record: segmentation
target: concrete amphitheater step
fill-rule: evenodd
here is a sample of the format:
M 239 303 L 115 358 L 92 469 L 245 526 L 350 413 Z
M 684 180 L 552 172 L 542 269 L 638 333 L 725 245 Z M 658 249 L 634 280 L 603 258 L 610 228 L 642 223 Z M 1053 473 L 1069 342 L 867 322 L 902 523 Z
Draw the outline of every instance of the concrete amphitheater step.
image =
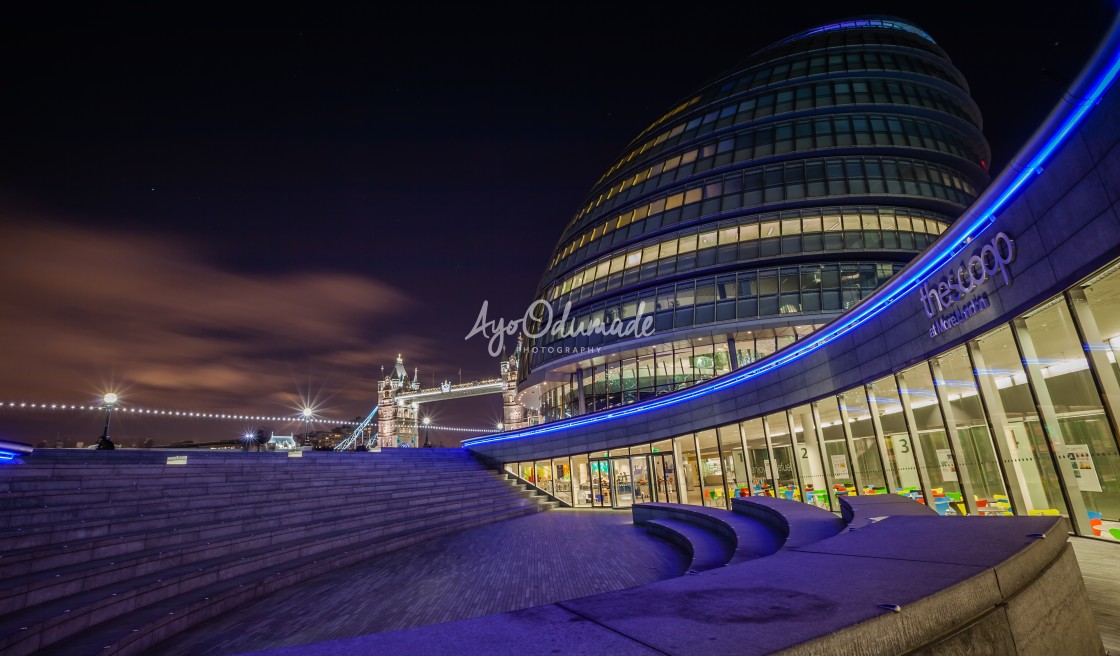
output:
M 733 498 L 732 507 L 734 512 L 760 521 L 772 527 L 782 539 L 780 549 L 793 549 L 834 536 L 844 530 L 845 526 L 843 521 L 833 513 L 811 505 L 796 501 L 766 497 Z
M 269 508 L 277 505 L 277 496 L 237 495 L 232 499 L 222 496 L 208 495 L 180 500 L 170 511 L 166 502 L 145 506 L 116 505 L 111 512 L 87 508 L 83 505 L 59 509 L 39 508 L 6 513 L 2 517 L 16 527 L 0 528 L 0 538 L 11 548 L 40 545 L 128 531 L 139 531 L 161 522 L 189 523 L 203 517 L 212 522 L 269 513 Z M 346 498 L 361 496 L 365 502 L 401 503 L 399 499 L 416 496 L 417 484 L 409 483 L 401 494 L 400 485 L 372 481 L 360 486 L 331 488 L 319 494 L 301 494 L 294 500 L 284 499 L 284 507 L 292 512 L 330 505 L 346 505 Z M 477 476 L 450 479 L 440 476 L 437 482 L 444 489 L 460 489 L 469 481 L 473 485 L 488 481 L 495 485 L 501 485 L 493 474 L 485 473 Z M 448 479 L 457 483 L 456 487 L 447 487 Z M 431 487 L 431 479 L 420 483 Z M 342 503 L 333 497 L 342 497 Z
M 312 481 L 327 474 L 334 479 L 360 480 L 369 477 L 384 477 L 394 475 L 407 475 L 418 469 L 405 463 L 391 466 L 374 466 L 341 470 L 301 465 L 297 462 L 285 468 L 264 467 L 244 472 L 226 472 L 216 467 L 207 467 L 204 472 L 192 471 L 180 467 L 141 472 L 120 470 L 103 472 L 88 472 L 80 476 L 55 473 L 51 476 L 18 478 L 8 475 L 4 476 L 5 496 L 16 498 L 24 495 L 55 491 L 60 493 L 81 490 L 87 491 L 108 490 L 133 487 L 147 483 L 157 483 L 171 487 L 193 484 L 201 485 L 250 484 L 261 480 L 262 474 L 269 478 Z M 478 469 L 469 463 L 454 463 L 433 467 L 450 473 L 472 471 Z M 112 478 L 105 481 L 102 476 Z
M 256 596 L 351 562 L 443 533 L 554 507 L 556 502 L 543 502 L 537 491 L 517 488 L 461 450 L 428 450 L 382 454 L 307 454 L 301 459 L 275 454 L 188 454 L 188 465 L 167 465 L 168 452 L 49 452 L 4 472 L 0 541 L 0 653 L 23 654 L 42 649 L 54 653 L 76 653 L 120 630 L 108 643 L 132 652 L 156 641 L 186 621 L 197 622 L 224 608 L 221 604 Z M 107 653 L 101 644 L 90 653 Z
M 288 451 L 265 452 L 230 450 L 214 450 L 189 448 L 121 449 L 109 452 L 86 449 L 49 449 L 37 449 L 24 459 L 30 461 L 60 463 L 99 460 L 114 462 L 160 462 L 170 455 L 189 455 L 212 461 L 234 461 L 248 457 L 282 460 L 288 457 Z M 348 462 L 354 459 L 377 457 L 385 459 L 396 458 L 423 459 L 474 458 L 469 452 L 461 448 L 434 448 L 418 450 L 390 449 L 360 453 L 339 453 L 324 451 L 304 451 L 303 456 L 324 461 Z
M 417 496 L 413 487 L 406 495 L 393 494 L 395 488 L 387 487 L 387 495 L 377 491 L 378 484 L 374 483 L 372 488 L 348 488 L 337 498 L 325 495 L 302 497 L 295 500 L 281 499 L 282 503 L 277 503 L 275 497 L 239 496 L 233 499 L 218 497 L 182 500 L 174 505 L 184 509 L 168 511 L 165 504 L 157 504 L 156 508 L 135 509 L 130 513 L 120 509 L 110 517 L 78 517 L 73 510 L 51 511 L 40 510 L 26 514 L 29 519 L 39 524 L 14 528 L 0 529 L 0 543 L 11 549 L 61 543 L 116 534 L 157 529 L 165 525 L 186 526 L 200 522 L 219 523 L 270 515 L 279 512 L 298 512 L 321 509 L 325 506 L 338 507 L 358 503 L 384 502 L 395 505 Z M 453 489 L 463 490 L 467 485 L 461 484 Z M 492 479 L 489 484 L 503 486 Z M 489 479 L 480 477 L 478 484 Z
M 25 654 L 84 630 L 91 626 L 172 598 L 180 594 L 252 572 L 283 568 L 285 563 L 322 554 L 344 551 L 354 545 L 388 540 L 452 522 L 469 521 L 516 510 L 539 511 L 535 503 L 522 499 L 504 499 L 488 503 L 476 504 L 451 512 L 438 512 L 415 517 L 381 526 L 355 529 L 351 527 L 316 536 L 314 541 L 295 539 L 279 545 L 267 544 L 233 554 L 211 554 L 211 559 L 180 564 L 172 559 L 171 566 L 143 575 L 114 580 L 111 584 L 92 589 L 79 586 L 76 593 L 10 613 L 0 619 L 0 650 L 7 654 Z
M 70 522 L 159 512 L 170 501 L 195 508 L 214 507 L 221 504 L 223 499 L 232 495 L 240 499 L 258 498 L 262 493 L 254 494 L 235 485 L 226 485 L 217 492 L 210 492 L 200 486 L 193 491 L 185 485 L 179 495 L 165 495 L 159 486 L 130 488 L 124 499 L 111 502 L 89 502 L 85 495 L 69 494 L 60 497 L 57 504 L 37 504 L 33 507 L 9 509 L 0 519 L 5 526 L 0 530 L 2 536 L 4 528 L 22 528 L 59 522 Z M 452 485 L 471 480 L 495 481 L 493 473 L 478 470 L 446 473 L 443 469 L 423 475 L 417 474 L 337 481 L 336 485 L 318 485 L 313 488 L 306 487 L 282 488 L 276 492 L 306 495 L 312 488 L 318 497 L 346 496 L 357 490 L 378 490 L 387 494 L 407 495 L 418 486 L 431 486 L 434 477 L 443 485 Z
M 298 458 L 279 466 L 258 463 L 251 467 L 202 464 L 155 466 L 141 464 L 104 467 L 94 464 L 77 467 L 40 469 L 14 468 L 6 473 L 0 485 L 0 491 L 13 496 L 50 489 L 64 490 L 127 487 L 146 481 L 172 482 L 177 479 L 183 483 L 194 481 L 199 484 L 233 482 L 251 482 L 265 475 L 269 477 L 297 477 L 310 478 L 327 474 L 334 478 L 362 476 L 381 476 L 420 469 L 440 469 L 446 471 L 464 471 L 476 469 L 476 464 L 465 461 L 430 463 L 416 463 L 401 461 L 368 464 L 358 467 L 323 467 Z
M 337 552 L 319 555 L 316 559 L 290 563 L 288 567 L 255 573 L 182 594 L 168 602 L 154 605 L 129 614 L 126 621 L 105 623 L 92 627 L 78 636 L 46 647 L 39 653 L 64 656 L 160 654 L 159 643 L 195 625 L 215 617 L 226 611 L 278 590 L 362 560 L 444 535 L 489 523 L 539 512 L 539 508 L 527 507 L 498 514 L 429 528 L 383 541 L 376 541 Z
M 179 516 L 173 523 L 164 518 L 151 519 L 130 531 L 85 538 L 60 544 L 56 543 L 0 552 L 0 599 L 14 578 L 34 572 L 59 569 L 69 565 L 89 563 L 98 559 L 119 561 L 144 552 L 167 553 L 179 546 L 199 541 L 220 542 L 232 535 L 256 532 L 272 532 L 286 528 L 305 526 L 322 522 L 326 509 L 332 522 L 363 522 L 366 517 L 397 516 L 416 512 L 434 505 L 445 506 L 456 501 L 440 497 L 413 496 L 380 503 L 361 497 L 350 498 L 346 505 L 316 506 L 295 513 L 288 507 L 265 507 L 269 512 L 245 515 L 232 521 L 217 522 L 200 517 L 193 523 L 184 523 Z M 476 482 L 456 488 L 457 499 L 473 498 L 478 499 L 507 495 L 508 491 L 490 482 Z
M 0 497 L 0 509 L 8 509 L 16 517 L 21 510 L 33 510 L 45 507 L 58 509 L 72 506 L 86 508 L 95 507 L 99 504 L 132 505 L 215 495 L 234 495 L 242 497 L 264 494 L 297 493 L 316 493 L 326 495 L 343 495 L 348 489 L 374 486 L 383 490 L 405 489 L 420 484 L 431 484 L 432 471 L 425 475 L 412 471 L 378 476 L 361 476 L 330 478 L 320 475 L 313 477 L 286 477 L 254 482 L 191 483 L 174 481 L 168 483 L 158 480 L 146 481 L 142 484 L 97 489 L 83 488 L 62 491 L 44 490 L 35 495 Z M 493 479 L 493 475 L 482 471 L 466 469 L 450 471 L 439 469 L 440 480 L 452 485 L 461 480 Z
M 306 469 L 294 466 L 285 471 L 280 472 L 258 471 L 234 476 L 221 471 L 209 472 L 201 475 L 181 470 L 141 476 L 133 472 L 117 475 L 110 481 L 85 478 L 56 476 L 41 478 L 13 479 L 6 477 L 7 490 L 2 493 L 5 499 L 17 499 L 28 496 L 61 495 L 73 494 L 79 491 L 92 494 L 107 491 L 157 485 L 171 490 L 191 486 L 219 487 L 237 485 L 244 486 L 259 485 L 262 479 L 275 479 L 292 481 L 305 481 L 311 484 L 328 478 L 338 480 L 361 480 L 373 478 L 416 477 L 416 467 L 384 467 L 337 471 L 326 469 Z M 449 475 L 464 474 L 478 470 L 465 463 L 451 467 L 438 467 Z
M 701 527 L 723 540 L 729 547 L 728 559 L 720 564 L 734 564 L 774 553 L 781 547 L 782 536 L 769 524 L 723 509 L 681 504 L 659 503 L 643 503 L 631 507 L 635 524 L 644 524 L 651 520 L 668 519 L 685 522 Z
M 405 461 L 344 469 L 306 465 L 297 460 L 283 468 L 256 467 L 235 471 L 226 471 L 220 466 L 172 467 L 150 467 L 143 465 L 131 467 L 117 467 L 102 472 L 93 467 L 83 467 L 80 473 L 72 473 L 52 471 L 43 475 L 29 475 L 21 471 L 6 473 L 2 485 L 4 498 L 14 499 L 51 493 L 65 494 L 79 491 L 88 492 L 109 491 L 132 488 L 146 484 L 158 484 L 170 489 L 188 486 L 252 485 L 259 484 L 263 474 L 268 478 L 282 478 L 289 481 L 305 481 L 312 483 L 327 477 L 336 480 L 361 480 L 373 477 L 414 476 L 419 468 Z M 468 462 L 440 463 L 437 469 L 450 473 L 479 471 L 477 465 Z M 145 470 L 136 471 L 139 466 Z
M 938 515 L 937 511 L 908 497 L 895 494 L 884 494 L 880 495 L 865 495 L 850 497 L 840 497 L 841 517 L 850 530 L 857 530 L 865 527 L 889 516 L 934 516 Z
M 710 530 L 693 523 L 680 520 L 664 518 L 645 520 L 644 525 L 647 532 L 676 545 L 691 557 L 687 571 L 700 572 L 726 565 L 733 555 L 734 549 L 726 539 Z
M 308 527 L 297 527 L 291 530 L 243 534 L 219 541 L 189 544 L 177 549 L 162 551 L 154 550 L 56 569 L 6 580 L 0 594 L 0 614 L 14 613 L 25 607 L 48 603 L 83 591 L 116 584 L 123 580 L 136 580 L 161 571 L 171 563 L 177 567 L 204 566 L 217 558 L 224 560 L 250 557 L 264 550 L 281 549 L 356 531 L 389 530 L 407 523 L 424 522 L 439 523 L 446 515 L 469 510 L 464 505 L 456 508 L 424 509 L 358 522 L 331 521 Z M 498 498 L 472 500 L 471 507 L 504 507 L 516 501 Z

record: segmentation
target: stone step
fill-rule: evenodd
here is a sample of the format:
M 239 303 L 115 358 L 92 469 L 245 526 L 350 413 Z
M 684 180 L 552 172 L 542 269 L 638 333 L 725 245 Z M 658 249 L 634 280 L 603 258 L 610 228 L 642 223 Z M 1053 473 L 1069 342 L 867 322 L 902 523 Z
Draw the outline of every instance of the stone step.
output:
M 370 488 L 354 490 L 349 494 L 327 496 L 281 497 L 200 497 L 176 503 L 147 504 L 140 507 L 116 506 L 108 515 L 71 508 L 58 510 L 42 509 L 27 512 L 26 518 L 36 524 L 0 530 L 0 542 L 9 550 L 38 546 L 56 542 L 63 543 L 140 531 L 158 531 L 167 526 L 182 526 L 201 522 L 220 523 L 248 520 L 261 517 L 362 505 L 372 511 L 403 505 L 431 496 L 431 492 L 416 488 L 381 490 Z M 461 493 L 478 489 L 509 489 L 499 483 L 485 479 L 459 481 L 453 489 Z
M 188 484 L 250 484 L 261 480 L 274 478 L 315 480 L 332 479 L 340 480 L 345 479 L 356 480 L 361 478 L 407 476 L 422 471 L 430 473 L 434 471 L 449 473 L 480 470 L 477 464 L 468 462 L 451 463 L 437 467 L 415 467 L 403 462 L 398 466 L 359 467 L 342 470 L 325 470 L 303 466 L 297 462 L 282 468 L 252 468 L 243 472 L 230 472 L 208 467 L 205 471 L 192 470 L 182 467 L 171 467 L 148 471 L 138 471 L 134 468 L 120 468 L 116 471 L 91 471 L 84 467 L 82 472 L 65 473 L 55 472 L 43 476 L 15 475 L 4 472 L 2 492 L 12 495 L 47 490 L 85 490 L 108 489 L 154 483 L 170 486 Z
M 222 494 L 195 495 L 174 499 L 143 497 L 133 494 L 128 500 L 111 503 L 89 503 L 73 501 L 55 506 L 48 505 L 29 508 L 13 509 L 0 515 L 0 536 L 5 535 L 5 529 L 23 529 L 57 523 L 111 519 L 132 515 L 157 514 L 171 503 L 186 509 L 197 510 L 245 503 L 263 505 L 284 495 L 250 495 L 234 490 L 229 490 Z M 420 485 L 431 486 L 433 477 L 421 478 L 411 481 L 396 481 L 389 483 L 369 481 L 359 485 L 327 487 L 317 494 L 319 500 L 337 497 L 347 497 L 360 490 L 376 499 L 389 499 L 405 497 L 415 494 Z M 473 481 L 494 481 L 493 475 L 487 472 L 479 471 L 452 478 L 453 485 L 447 487 L 441 478 L 439 485 L 450 488 Z
M 71 489 L 79 486 L 90 487 L 111 487 L 136 481 L 180 478 L 189 476 L 202 482 L 249 481 L 267 477 L 300 475 L 308 477 L 320 476 L 335 477 L 370 475 L 393 475 L 416 470 L 449 471 L 478 468 L 478 464 L 470 461 L 458 461 L 442 463 L 425 463 L 405 462 L 372 464 L 358 467 L 320 467 L 295 459 L 280 466 L 234 467 L 191 465 L 150 467 L 145 465 L 112 467 L 85 466 L 68 469 L 53 469 L 36 470 L 9 468 L 0 479 L 0 492 L 19 491 L 31 485 L 42 485 L 47 482 L 54 482 L 57 487 Z
M 689 571 L 700 572 L 726 565 L 734 554 L 733 546 L 723 537 L 716 534 L 711 531 L 693 523 L 675 519 L 648 519 L 644 524 L 648 533 L 666 540 L 683 549 L 690 557 Z
M 768 524 L 777 532 L 782 539 L 781 549 L 791 549 L 811 544 L 836 535 L 846 528 L 843 520 L 833 513 L 815 506 L 796 501 L 760 496 L 743 498 L 732 499 L 732 510 L 736 513 Z
M 234 561 L 227 555 L 217 556 L 207 561 L 178 565 L 138 577 L 114 580 L 113 584 L 83 591 L 62 598 L 25 608 L 0 618 L 0 651 L 10 656 L 21 656 L 83 631 L 89 627 L 174 598 L 179 595 L 255 572 L 281 571 L 285 565 L 304 558 L 314 560 L 318 556 L 329 558 L 332 553 L 345 551 L 361 544 L 388 540 L 396 536 L 419 532 L 432 527 L 431 517 L 422 517 L 383 526 L 357 530 L 343 530 L 323 536 L 312 542 L 297 540 L 281 546 L 268 545 L 244 552 Z M 488 504 L 471 504 L 459 511 L 445 514 L 440 525 L 461 520 L 475 519 L 517 508 L 537 509 L 531 501 L 517 499 Z
M 98 464 L 118 465 L 125 464 L 165 464 L 169 456 L 187 456 L 190 462 L 214 464 L 244 464 L 249 462 L 275 465 L 289 459 L 288 452 L 267 452 L 217 451 L 192 449 L 144 450 L 121 449 L 111 452 L 81 449 L 36 449 L 32 454 L 21 458 L 25 466 L 41 467 Z M 453 460 L 476 460 L 469 452 L 463 449 L 425 449 L 421 450 L 385 449 L 378 452 L 356 453 L 340 453 L 309 451 L 302 451 L 302 459 L 324 465 L 348 465 L 356 463 L 405 460 L 413 462 L 441 462 Z
M 41 535 L 36 544 L 0 551 L 0 580 L 99 557 L 126 553 L 148 548 L 167 547 L 187 542 L 195 535 L 200 539 L 215 539 L 237 532 L 298 525 L 324 516 L 324 507 L 319 504 L 306 504 L 307 510 L 293 512 L 290 507 L 265 505 L 262 512 L 250 512 L 231 519 L 217 518 L 207 511 L 192 518 L 181 515 L 173 522 L 158 516 L 130 526 L 130 530 L 89 537 L 82 537 L 64 542 L 48 541 L 49 535 Z M 443 497 L 438 498 L 414 495 L 405 499 L 375 503 L 363 497 L 352 497 L 346 504 L 331 506 L 328 513 L 329 518 L 376 515 L 446 502 Z M 513 493 L 494 482 L 475 482 L 456 489 L 458 497 L 487 497 Z
M 112 486 L 71 488 L 67 486 L 27 484 L 29 489 L 0 495 L 0 509 L 26 509 L 33 502 L 48 506 L 102 502 L 132 501 L 142 494 L 151 497 L 167 497 L 198 496 L 212 494 L 247 494 L 290 491 L 304 491 L 329 492 L 359 485 L 381 485 L 401 487 L 423 483 L 431 484 L 433 473 L 409 472 L 389 476 L 379 475 L 360 475 L 331 478 L 319 476 L 304 476 L 261 478 L 240 482 L 196 480 L 186 477 L 169 480 L 156 479 Z M 450 471 L 438 471 L 439 481 L 466 478 L 494 477 L 492 473 L 473 468 L 463 468 Z
M 185 565 L 210 559 L 219 554 L 231 559 L 266 546 L 275 547 L 305 542 L 342 531 L 361 530 L 424 518 L 437 521 L 442 513 L 459 511 L 469 507 L 507 503 L 516 499 L 508 494 L 481 495 L 399 510 L 390 513 L 341 518 L 329 517 L 290 526 L 246 532 L 218 538 L 189 541 L 177 546 L 147 548 L 128 553 L 120 552 L 93 558 L 94 552 L 76 552 L 71 562 L 21 576 L 6 577 L 0 584 L 0 615 L 13 612 L 23 607 L 38 604 L 83 590 L 137 577 L 156 570 L 167 563 Z
M 864 528 L 890 516 L 928 516 L 939 515 L 936 510 L 905 496 L 894 494 L 880 494 L 838 497 L 841 507 L 841 518 L 850 530 L 857 530 Z
M 470 518 L 395 536 L 384 540 L 376 540 L 288 563 L 283 567 L 260 571 L 220 582 L 179 595 L 165 602 L 149 605 L 134 611 L 121 619 L 116 619 L 93 626 L 70 638 L 44 647 L 40 653 L 48 655 L 73 656 L 101 656 L 158 653 L 160 643 L 187 629 L 260 597 L 331 571 L 386 553 L 438 537 L 493 522 L 514 518 L 540 511 L 532 506 L 504 511 L 487 517 Z
M 732 550 L 727 564 L 735 564 L 774 553 L 782 546 L 782 536 L 768 524 L 724 509 L 671 503 L 643 503 L 634 505 L 631 512 L 636 524 L 642 524 L 655 519 L 670 519 L 694 524 L 724 539 Z
M 53 523 L 17 529 L 8 529 L 3 532 L 2 543 L 12 549 L 87 539 L 138 531 L 157 531 L 166 526 L 189 525 L 200 522 L 222 523 L 291 512 L 317 511 L 322 512 L 325 507 L 344 507 L 359 503 L 372 511 L 386 507 L 390 508 L 409 503 L 412 498 L 424 498 L 423 495 L 393 493 L 387 498 L 376 497 L 372 494 L 342 498 L 327 505 L 317 498 L 306 498 L 293 501 L 268 499 L 229 500 L 221 498 L 215 503 L 194 503 L 195 507 L 171 510 L 161 507 L 159 512 L 123 515 L 115 517 Z M 465 484 L 455 488 L 460 492 L 469 489 Z M 528 498 L 529 493 L 519 493 Z

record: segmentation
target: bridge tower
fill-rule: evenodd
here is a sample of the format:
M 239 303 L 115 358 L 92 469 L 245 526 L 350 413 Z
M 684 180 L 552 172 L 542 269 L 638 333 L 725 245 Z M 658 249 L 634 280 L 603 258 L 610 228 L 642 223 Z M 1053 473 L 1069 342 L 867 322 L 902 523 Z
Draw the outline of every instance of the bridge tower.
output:
M 379 382 L 378 391 L 379 416 L 378 421 L 378 443 L 382 448 L 403 446 L 414 447 L 419 446 L 418 441 L 417 419 L 418 409 L 416 403 L 397 398 L 398 394 L 419 390 L 419 384 L 414 378 L 410 380 L 399 353 L 393 370 Z
M 509 431 L 523 428 L 540 423 L 539 418 L 539 410 L 525 407 L 517 391 L 518 374 L 524 340 L 519 335 L 515 352 L 501 362 L 501 374 L 503 382 L 503 430 Z

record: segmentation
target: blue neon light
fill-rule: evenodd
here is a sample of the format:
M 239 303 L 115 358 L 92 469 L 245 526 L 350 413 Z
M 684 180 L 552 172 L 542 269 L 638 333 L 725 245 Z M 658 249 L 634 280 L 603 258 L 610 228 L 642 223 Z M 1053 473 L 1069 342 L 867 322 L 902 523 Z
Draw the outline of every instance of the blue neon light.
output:
M 760 364 L 695 387 L 672 394 L 664 398 L 628 406 L 601 414 L 595 414 L 494 436 L 462 441 L 465 447 L 542 435 L 635 415 L 705 396 L 752 379 L 800 359 L 858 327 L 910 293 L 994 222 L 995 216 L 1026 183 L 1031 177 L 1040 173 L 1043 165 L 1080 123 L 1120 73 L 1120 51 L 1112 53 L 1112 61 L 1101 76 L 1091 85 L 1092 89 L 1087 98 L 1079 102 L 1074 110 L 1035 155 L 985 211 L 963 230 L 954 242 L 947 244 L 924 265 L 901 282 L 887 284 L 894 289 L 865 307 L 857 307 L 849 317 L 823 329 L 800 346 L 795 345 Z
M 886 19 L 852 19 L 813 28 L 797 34 L 774 44 L 775 46 L 816 34 L 830 31 L 871 27 L 902 30 L 919 36 L 933 43 L 937 43 L 929 34 L 917 27 L 904 22 Z
M 15 458 L 20 454 L 15 452 L 4 450 L 0 450 L 0 461 L 5 461 L 3 462 L 11 461 Z

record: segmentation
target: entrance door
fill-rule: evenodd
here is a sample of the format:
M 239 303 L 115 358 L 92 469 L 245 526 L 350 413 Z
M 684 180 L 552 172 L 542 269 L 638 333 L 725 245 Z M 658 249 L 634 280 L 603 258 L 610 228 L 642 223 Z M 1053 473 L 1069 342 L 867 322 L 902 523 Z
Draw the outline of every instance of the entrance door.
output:
M 616 508 L 624 508 L 629 507 L 633 504 L 634 492 L 630 458 L 610 458 L 610 477 L 612 502 L 611 507 Z
M 605 459 L 590 459 L 590 468 L 592 507 L 612 507 L 613 496 L 612 491 L 609 461 Z
M 631 456 L 630 461 L 633 490 L 633 503 L 646 503 L 652 501 L 651 490 L 651 456 L 647 455 Z
M 652 463 L 651 488 L 652 498 L 655 502 L 668 503 L 679 503 L 676 486 L 676 475 L 674 459 L 672 453 L 657 453 L 650 456 Z

